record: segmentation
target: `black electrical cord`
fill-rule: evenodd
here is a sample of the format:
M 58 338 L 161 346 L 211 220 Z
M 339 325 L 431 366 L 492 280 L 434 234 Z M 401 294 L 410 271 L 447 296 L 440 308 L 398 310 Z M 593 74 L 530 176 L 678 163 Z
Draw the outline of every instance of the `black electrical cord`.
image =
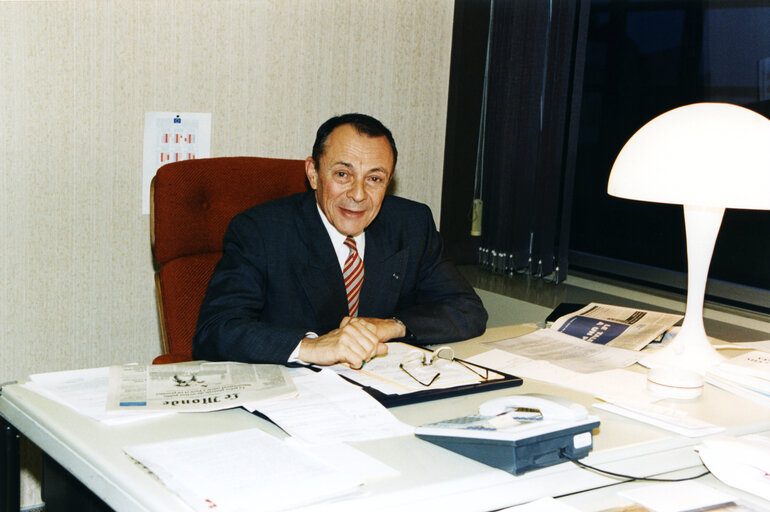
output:
M 562 450 L 561 455 L 580 467 L 603 474 L 616 477 L 627 479 L 627 481 L 671 482 L 677 482 L 697 479 L 710 473 L 709 470 L 694 476 L 672 479 L 645 477 L 638 477 L 609 471 L 601 469 L 582 463 L 577 459 L 570 456 Z

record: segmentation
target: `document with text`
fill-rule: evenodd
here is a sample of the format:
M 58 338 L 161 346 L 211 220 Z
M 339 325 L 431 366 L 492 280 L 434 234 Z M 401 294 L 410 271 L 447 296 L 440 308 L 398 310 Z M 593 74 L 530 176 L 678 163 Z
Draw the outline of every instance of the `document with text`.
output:
M 651 342 L 659 338 L 684 317 L 679 315 L 597 303 L 591 303 L 576 312 L 563 316 L 556 320 L 550 328 L 592 343 L 632 350 L 640 350 Z
M 236 363 L 230 362 L 197 362 L 193 363 L 159 365 L 129 365 L 110 367 L 110 383 L 107 404 L 107 410 L 148 410 L 181 412 L 221 410 L 277 397 L 295 395 L 296 388 L 286 368 L 281 365 Z
M 29 375 L 29 382 L 22 384 L 27 388 L 49 399 L 66 406 L 83 415 L 106 424 L 117 424 L 140 420 L 161 415 L 170 414 L 169 412 L 125 410 L 115 411 L 108 411 L 106 406 L 109 383 L 109 367 L 52 372 Z
M 770 354 L 759 351 L 751 351 L 724 361 L 709 369 L 706 373 L 706 381 L 725 390 L 737 395 L 742 396 L 766 407 L 770 407 Z
M 124 447 L 124 451 L 154 474 L 170 489 L 175 492 L 196 511 L 240 512 L 288 510 L 358 492 L 363 480 L 337 468 L 258 429 L 249 429 L 240 431 Z
M 340 365 L 332 367 L 333 371 L 363 386 L 375 389 L 387 395 L 397 395 L 415 392 L 456 387 L 503 379 L 504 375 L 494 372 L 488 373 L 477 367 L 457 360 L 452 357 L 439 363 L 432 356 L 437 353 L 420 347 L 398 342 L 392 342 L 388 344 L 388 353 L 384 356 L 379 356 L 366 363 L 361 369 L 352 369 Z M 416 364 L 407 363 L 409 360 Z
M 509 352 L 534 360 L 544 360 L 567 369 L 578 372 L 587 373 L 627 367 L 637 362 L 641 356 L 640 352 L 590 343 L 552 329 L 541 329 L 518 337 L 492 342 L 484 342 L 487 346 L 500 349 Z
M 293 437 L 311 444 L 327 444 L 331 442 L 352 442 L 413 434 L 414 428 L 398 420 L 383 406 L 359 387 L 346 381 L 327 368 L 317 373 L 306 368 L 292 369 L 292 375 L 298 391 L 297 397 L 264 401 L 256 405 L 254 409 L 265 415 Z

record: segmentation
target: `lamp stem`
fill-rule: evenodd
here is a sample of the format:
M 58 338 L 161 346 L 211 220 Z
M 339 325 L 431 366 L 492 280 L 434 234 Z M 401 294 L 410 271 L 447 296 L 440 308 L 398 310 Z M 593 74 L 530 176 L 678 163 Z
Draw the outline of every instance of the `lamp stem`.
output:
M 725 208 L 684 205 L 684 215 L 686 234 L 688 273 L 688 289 L 685 316 L 682 329 L 693 329 L 693 334 L 701 332 L 706 336 L 703 321 L 703 310 L 708 272 L 715 244 L 724 214 Z
M 684 211 L 688 264 L 688 285 L 685 317 L 680 331 L 667 347 L 643 359 L 643 363 L 651 367 L 673 367 L 691 370 L 703 375 L 711 367 L 718 363 L 723 359 L 710 344 L 706 335 L 703 322 L 703 309 L 707 277 L 713 251 L 724 213 L 725 208 L 685 205 Z

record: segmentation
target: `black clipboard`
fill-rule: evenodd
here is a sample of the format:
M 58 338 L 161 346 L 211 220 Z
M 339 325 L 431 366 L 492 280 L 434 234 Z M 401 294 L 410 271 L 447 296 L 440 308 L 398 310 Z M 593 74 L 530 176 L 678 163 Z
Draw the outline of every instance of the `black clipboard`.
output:
M 546 326 L 550 326 L 552 324 L 557 320 L 562 317 L 566 315 L 571 314 L 583 308 L 588 304 L 585 303 L 559 303 L 547 317 L 545 320 Z
M 522 378 L 460 359 L 454 358 L 466 365 L 493 373 L 501 376 L 500 378 L 469 384 L 455 386 L 421 390 L 396 394 L 387 394 L 378 389 L 364 385 L 345 375 L 339 374 L 342 378 L 360 387 L 387 408 L 398 406 L 470 394 L 475 393 L 520 386 L 523 382 Z M 429 350 L 424 347 L 402 343 L 418 350 Z

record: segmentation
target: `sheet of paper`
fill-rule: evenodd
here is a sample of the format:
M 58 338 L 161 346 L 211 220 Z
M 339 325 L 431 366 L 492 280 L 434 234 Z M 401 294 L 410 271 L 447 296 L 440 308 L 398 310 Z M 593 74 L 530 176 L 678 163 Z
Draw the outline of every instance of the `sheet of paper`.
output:
M 730 344 L 721 346 L 718 348 L 734 348 L 729 345 L 736 345 L 740 348 L 752 350 L 756 350 L 768 353 L 770 353 L 770 340 L 763 340 L 765 341 L 743 342 L 734 342 Z
M 646 390 L 646 374 L 620 369 L 610 370 L 588 374 L 576 372 L 562 368 L 545 361 L 535 361 L 497 349 L 494 349 L 470 358 L 469 361 L 528 379 L 534 379 L 558 385 L 568 385 L 569 388 L 588 393 L 604 401 L 593 406 L 690 437 L 697 437 L 719 432 L 724 428 L 694 418 L 673 407 L 666 407 L 654 404 L 661 399 Z
M 286 510 L 356 492 L 363 481 L 277 439 L 258 429 L 249 429 L 235 432 L 126 447 L 124 451 L 156 475 L 167 486 L 198 511 L 244 512 L 254 510 L 256 505 L 260 511 Z
M 706 372 L 705 381 L 728 392 L 741 396 L 765 407 L 770 407 L 770 396 L 766 393 L 762 392 L 755 388 L 739 383 L 732 379 L 725 379 L 716 375 L 710 371 Z
M 770 354 L 760 351 L 753 350 L 726 360 L 706 371 L 706 381 L 727 391 L 747 398 L 765 406 L 770 406 Z
M 761 390 L 763 391 L 770 392 L 770 354 L 760 351 L 751 351 L 726 360 L 719 364 L 711 371 L 722 376 L 729 376 L 734 377 L 737 381 L 740 377 L 747 376 L 754 377 L 760 380 Z
M 584 341 L 551 329 L 541 329 L 515 338 L 483 343 L 491 348 L 498 348 L 530 359 L 547 361 L 570 370 L 583 373 L 594 372 L 627 367 L 637 362 L 640 357 L 640 352 L 599 345 Z
M 139 420 L 166 414 L 171 414 L 171 412 L 143 411 L 107 411 L 106 407 L 109 384 L 109 367 L 55 372 L 30 375 L 30 381 L 22 385 L 33 391 L 68 407 L 79 413 L 104 423 L 113 424 Z
M 579 509 L 558 501 L 555 499 L 550 497 L 546 497 L 528 503 L 502 509 L 498 512 L 579 512 Z
M 288 437 L 283 441 L 297 449 L 303 451 L 332 465 L 340 471 L 349 472 L 354 476 L 361 479 L 367 484 L 378 480 L 400 476 L 400 471 L 344 443 L 320 444 L 306 444 L 292 437 Z
M 601 409 L 680 434 L 687 437 L 700 437 L 717 433 L 724 431 L 724 428 L 692 417 L 675 408 L 652 404 L 627 400 L 605 395 L 597 397 L 605 401 L 593 404 L 594 408 Z
M 310 444 L 327 444 L 331 442 L 352 442 L 414 434 L 414 428 L 397 420 L 386 408 L 357 386 L 346 381 L 329 369 L 324 369 L 319 372 L 303 369 L 291 373 L 299 394 L 296 398 L 272 400 L 259 403 L 255 409 L 268 417 L 290 435 Z
M 252 364 L 229 362 L 193 362 L 181 364 L 114 366 L 110 368 L 110 381 L 107 405 L 107 410 L 152 410 L 182 412 L 211 411 L 238 407 L 245 404 L 278 397 L 296 395 L 296 389 L 285 366 L 272 364 Z
M 582 373 L 563 368 L 547 361 L 534 360 L 499 349 L 493 349 L 469 358 L 468 361 L 527 379 L 533 379 L 560 385 L 567 383 L 570 389 L 574 389 L 594 395 L 603 394 L 610 390 L 622 390 L 622 395 L 631 400 L 637 400 L 651 402 L 659 399 L 646 391 L 646 375 L 622 369 L 607 370 L 593 373 Z
M 676 512 L 702 510 L 733 502 L 734 497 L 696 481 L 684 481 L 682 482 L 670 482 L 650 485 L 619 492 L 618 494 L 655 512 Z
M 150 214 L 150 184 L 158 168 L 168 163 L 177 161 L 206 158 L 210 157 L 211 125 L 211 113 L 204 113 L 146 112 L 145 116 L 143 150 L 142 201 L 142 214 Z

